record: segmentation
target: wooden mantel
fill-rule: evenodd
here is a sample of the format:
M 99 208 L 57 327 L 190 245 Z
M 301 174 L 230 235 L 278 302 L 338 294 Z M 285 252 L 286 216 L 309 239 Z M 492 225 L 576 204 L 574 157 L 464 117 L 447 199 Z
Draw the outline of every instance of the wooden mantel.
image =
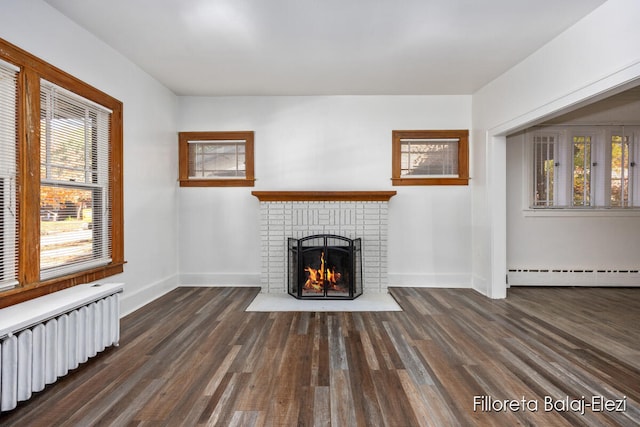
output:
M 396 191 L 252 191 L 252 195 L 256 196 L 261 202 L 292 201 L 387 201 L 397 193 Z

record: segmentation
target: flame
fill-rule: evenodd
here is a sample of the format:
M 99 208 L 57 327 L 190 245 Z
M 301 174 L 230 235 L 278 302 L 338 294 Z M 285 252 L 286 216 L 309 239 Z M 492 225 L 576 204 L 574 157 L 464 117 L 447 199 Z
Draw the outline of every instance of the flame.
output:
M 338 290 L 343 290 L 337 284 L 341 277 L 341 273 L 335 271 L 335 267 L 329 268 L 324 267 L 326 264 L 323 250 L 321 254 L 320 263 L 320 268 L 316 269 L 309 267 L 307 267 L 303 270 L 308 273 L 308 276 L 303 289 L 319 292 L 322 292 L 326 286 L 331 289 Z

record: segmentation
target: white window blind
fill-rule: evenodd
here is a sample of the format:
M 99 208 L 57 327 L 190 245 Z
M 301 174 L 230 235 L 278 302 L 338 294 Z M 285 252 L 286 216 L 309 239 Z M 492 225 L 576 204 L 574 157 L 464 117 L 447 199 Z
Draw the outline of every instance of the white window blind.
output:
M 19 69 L 10 64 L 0 61 L 0 290 L 17 285 L 18 243 L 17 235 L 18 231 L 17 182 L 17 127 L 17 81 Z
M 207 179 L 216 178 L 246 178 L 246 140 L 194 140 L 188 141 L 189 153 L 189 178 L 203 178 Z
M 418 176 L 433 177 L 458 177 L 458 149 L 459 139 L 455 138 L 423 139 L 414 139 L 404 138 L 400 140 L 401 142 L 401 176 L 410 176 L 414 177 Z
M 109 152 L 111 111 L 49 82 L 41 80 L 41 190 L 40 194 L 41 230 L 40 268 L 42 280 L 60 276 L 89 268 L 108 264 L 111 260 L 111 216 L 109 186 Z

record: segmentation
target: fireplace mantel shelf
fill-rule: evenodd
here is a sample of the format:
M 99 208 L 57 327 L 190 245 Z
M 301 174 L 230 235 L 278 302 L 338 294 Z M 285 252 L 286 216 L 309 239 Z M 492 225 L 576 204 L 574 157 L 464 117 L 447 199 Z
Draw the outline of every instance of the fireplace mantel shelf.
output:
M 396 191 L 252 191 L 252 195 L 256 196 L 261 202 L 294 201 L 387 201 L 397 193 Z

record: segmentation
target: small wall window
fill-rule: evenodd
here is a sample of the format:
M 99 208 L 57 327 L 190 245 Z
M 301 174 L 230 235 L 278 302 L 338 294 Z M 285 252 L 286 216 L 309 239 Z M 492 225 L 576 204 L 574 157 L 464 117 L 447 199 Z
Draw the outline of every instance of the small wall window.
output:
M 253 131 L 237 131 L 233 132 L 179 132 L 179 164 L 180 186 L 254 186 L 253 145 L 254 135 Z
M 468 185 L 468 130 L 421 130 L 401 131 L 395 130 L 392 135 L 392 179 L 393 185 Z

